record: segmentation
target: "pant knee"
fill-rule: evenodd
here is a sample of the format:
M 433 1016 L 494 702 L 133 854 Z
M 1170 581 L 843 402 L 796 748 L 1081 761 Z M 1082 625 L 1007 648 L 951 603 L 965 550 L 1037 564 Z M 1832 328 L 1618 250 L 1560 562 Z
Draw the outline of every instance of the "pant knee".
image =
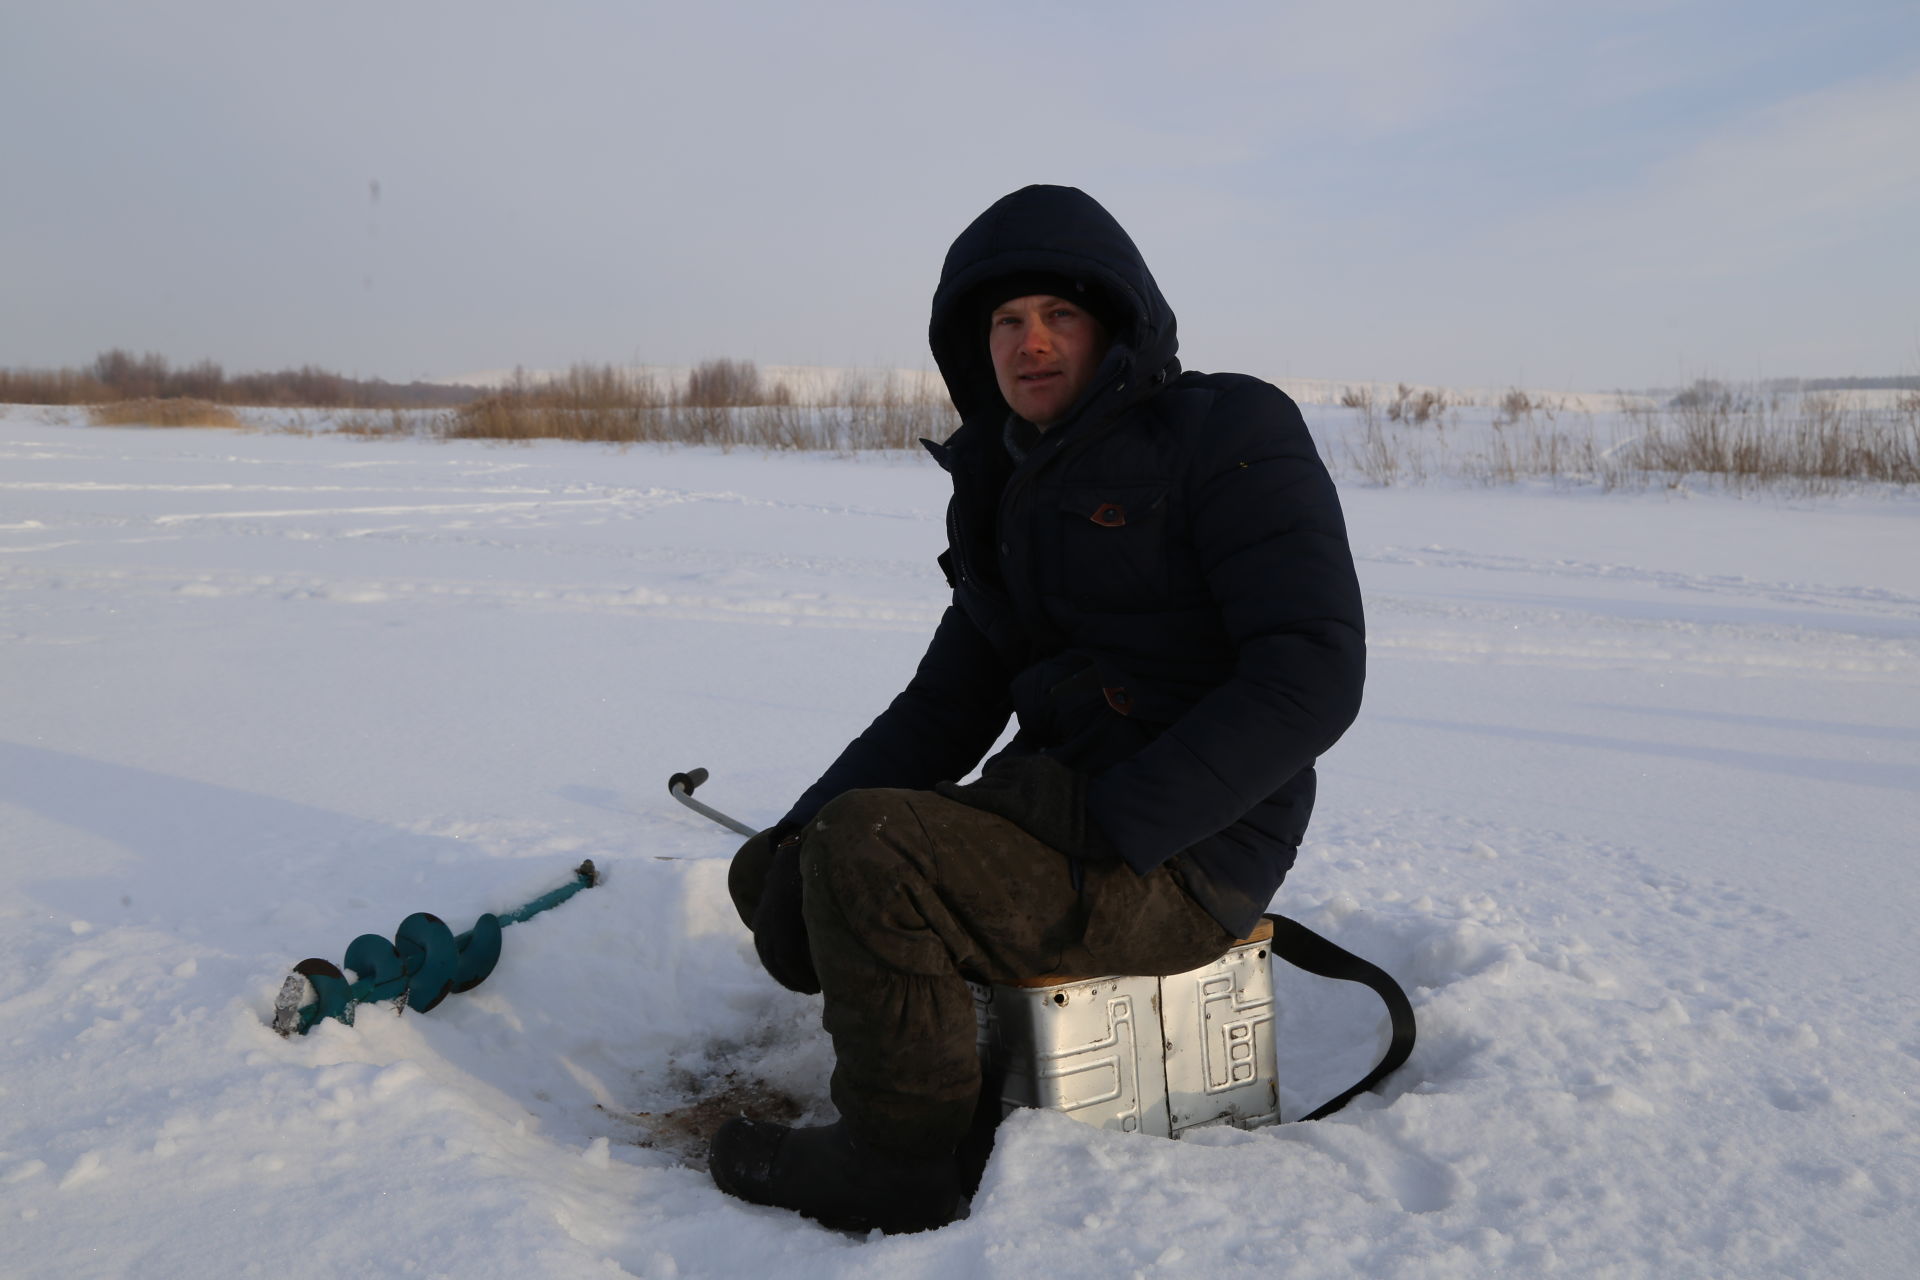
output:
M 807 830 L 801 851 L 802 869 L 808 881 L 832 880 L 844 875 L 900 875 L 906 851 L 897 836 L 917 823 L 901 798 L 905 793 L 888 788 L 847 791 L 827 804 Z
M 912 793 L 893 788 L 847 792 L 825 806 L 807 830 L 800 853 L 806 908 L 811 923 L 816 912 L 838 917 L 857 933 L 919 917 L 932 895 L 928 887 L 935 878 L 918 820 L 906 800 Z

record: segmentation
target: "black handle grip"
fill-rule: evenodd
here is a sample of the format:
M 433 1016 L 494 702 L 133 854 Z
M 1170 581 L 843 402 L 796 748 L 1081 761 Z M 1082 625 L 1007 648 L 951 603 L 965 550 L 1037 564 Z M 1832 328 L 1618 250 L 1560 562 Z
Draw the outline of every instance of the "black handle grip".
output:
M 700 767 L 684 772 L 676 773 L 671 776 L 668 783 L 669 791 L 689 795 L 709 778 L 708 770 Z

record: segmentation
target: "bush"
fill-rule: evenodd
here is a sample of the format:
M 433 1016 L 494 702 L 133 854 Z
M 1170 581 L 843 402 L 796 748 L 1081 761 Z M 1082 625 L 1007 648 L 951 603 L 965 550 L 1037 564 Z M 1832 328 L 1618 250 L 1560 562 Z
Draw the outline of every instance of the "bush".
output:
M 217 363 L 207 360 L 176 370 L 160 354 L 135 355 L 118 348 L 103 352 L 84 370 L 0 370 L 0 403 L 43 404 L 98 404 L 116 401 L 190 398 L 212 403 L 269 407 L 365 408 L 414 408 L 447 407 L 473 399 L 480 393 L 472 388 L 417 382 L 401 385 L 378 380 L 352 379 L 311 366 L 229 377 Z
M 99 403 L 119 398 L 115 392 L 86 371 L 70 369 L 18 369 L 0 371 L 0 404 L 74 405 Z
M 147 398 L 118 401 L 92 407 L 89 416 L 94 425 L 132 425 L 162 427 L 205 427 L 240 428 L 248 425 L 228 408 L 201 400 L 189 398 Z
M 690 372 L 682 398 L 682 403 L 689 406 L 706 408 L 751 406 L 766 403 L 761 392 L 759 375 L 755 363 L 748 360 L 712 359 L 701 362 Z

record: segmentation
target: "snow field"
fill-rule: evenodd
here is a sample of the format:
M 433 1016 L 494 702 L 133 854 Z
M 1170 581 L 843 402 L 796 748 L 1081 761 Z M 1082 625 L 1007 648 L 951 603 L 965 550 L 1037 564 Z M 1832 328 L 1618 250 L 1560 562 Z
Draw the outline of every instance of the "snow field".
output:
M 816 1007 L 761 976 L 723 890 L 732 839 L 664 794 L 669 772 L 711 767 L 703 798 L 748 820 L 773 818 L 903 683 L 941 606 L 942 475 L 920 460 L 510 447 L 77 427 L 14 409 L 0 419 L 0 1276 L 722 1276 L 781 1271 L 803 1276 L 1889 1276 L 1920 1250 L 1920 1010 L 1911 989 L 1920 778 L 1920 507 L 1901 497 L 1806 501 L 1448 488 L 1346 491 L 1375 654 L 1363 719 L 1324 763 L 1315 829 L 1276 905 L 1397 974 L 1421 1015 L 1420 1048 L 1387 1088 L 1323 1123 L 1168 1142 L 1103 1133 L 1045 1113 L 1012 1118 L 968 1220 L 933 1235 L 861 1242 L 720 1196 L 660 1118 L 735 1081 L 831 1115 Z M 425 1016 L 379 1008 L 283 1042 L 264 1023 L 286 968 L 429 909 L 459 929 L 559 884 L 587 856 L 607 882 L 507 932 L 495 975 Z M 1363 1071 L 1385 1030 L 1370 994 L 1281 970 L 1283 1102 L 1297 1115 Z

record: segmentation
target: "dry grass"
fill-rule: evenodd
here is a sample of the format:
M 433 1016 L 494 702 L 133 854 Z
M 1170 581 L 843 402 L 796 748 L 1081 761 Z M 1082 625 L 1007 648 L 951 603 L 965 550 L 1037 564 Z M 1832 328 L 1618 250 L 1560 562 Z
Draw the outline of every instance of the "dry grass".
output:
M 1394 398 L 1384 407 L 1389 421 L 1423 424 L 1430 420 L 1441 422 L 1450 402 L 1442 392 L 1429 388 L 1416 392 L 1406 384 L 1397 384 Z
M 832 396 L 815 408 L 820 418 L 816 428 L 817 447 L 845 451 L 917 448 L 921 439 L 942 440 L 959 427 L 959 421 L 944 393 L 915 387 L 893 373 L 849 373 Z
M 203 360 L 191 366 L 175 367 L 157 353 L 136 356 L 120 348 L 102 352 L 86 369 L 34 369 L 0 370 L 0 403 L 57 405 L 96 404 L 118 401 L 186 398 L 221 404 L 267 407 L 386 408 L 446 407 L 465 402 L 479 393 L 470 388 L 418 382 L 403 384 L 349 378 L 312 366 L 229 376 L 218 363 Z
M 1890 411 L 1848 407 L 1836 396 L 1815 392 L 1784 403 L 1714 386 L 1684 394 L 1666 412 L 1650 410 L 1634 415 L 1640 433 L 1620 446 L 1619 461 L 1626 468 L 1684 479 L 1691 476 L 1714 477 L 1737 489 L 1786 486 L 1805 491 L 1828 491 L 1847 481 L 1920 484 L 1920 397 L 1906 397 Z
M 1605 488 L 1615 488 L 1624 480 L 1622 471 L 1595 439 L 1590 418 L 1581 428 L 1563 428 L 1550 418 L 1544 421 L 1526 418 L 1502 428 L 1497 419 L 1491 437 L 1470 457 L 1464 474 L 1481 484 L 1510 484 L 1536 477 L 1599 483 Z
M 652 378 L 609 366 L 577 365 L 558 377 L 535 381 L 518 372 L 513 382 L 457 408 L 442 424 L 440 435 L 458 439 L 518 440 L 549 439 L 627 443 L 667 439 L 661 419 L 669 398 Z
M 916 390 L 894 375 L 848 375 L 836 389 L 807 400 L 797 399 L 783 383 L 767 389 L 751 361 L 711 360 L 698 365 L 680 388 L 666 386 L 652 378 L 609 366 L 577 366 L 558 378 L 537 382 L 525 378 L 462 407 L 446 418 L 439 432 L 449 438 L 505 440 L 560 439 L 628 444 L 654 442 L 780 450 L 855 451 L 914 447 L 920 437 L 943 438 L 958 424 L 944 396 Z
M 1832 493 L 1857 484 L 1920 485 L 1920 392 L 1879 408 L 1861 407 L 1831 394 L 1763 395 L 1703 382 L 1664 405 L 1643 405 L 1616 415 L 1567 411 L 1517 389 L 1505 393 L 1485 420 L 1468 419 L 1465 429 L 1417 429 L 1413 394 L 1399 396 L 1381 421 L 1371 402 L 1342 403 L 1358 411 L 1329 443 L 1327 457 L 1336 470 L 1349 468 L 1367 483 L 1388 486 L 1442 476 L 1491 485 L 1539 479 L 1612 488 L 1697 486 L 1810 494 Z
M 85 370 L 0 371 L 0 403 L 91 403 L 94 423 L 239 428 L 248 425 L 223 404 L 304 402 L 353 409 L 326 424 L 335 432 L 368 437 L 678 443 L 734 448 L 840 452 L 913 448 L 923 438 L 942 439 L 959 424 L 938 385 L 890 373 L 855 373 L 797 396 L 785 382 L 768 382 L 751 360 L 707 359 L 677 379 L 615 366 L 577 365 L 560 376 L 536 380 L 523 374 L 491 393 L 430 387 L 470 398 L 446 412 L 411 399 L 375 410 L 363 401 L 388 384 L 352 382 L 313 368 L 230 379 L 212 362 L 174 370 L 162 358 L 111 351 Z M 1513 388 L 1487 407 L 1440 390 L 1400 384 L 1389 394 L 1364 386 L 1346 388 L 1338 401 L 1351 414 L 1324 451 L 1330 465 L 1381 487 L 1449 477 L 1492 485 L 1535 479 L 1610 487 L 1695 484 L 1827 493 L 1853 483 L 1920 484 L 1920 390 L 1874 407 L 1840 394 L 1800 393 L 1772 384 L 1750 391 L 1702 380 L 1667 403 L 1596 415 Z
M 0 371 L 0 403 L 92 404 L 95 423 L 244 426 L 222 403 L 350 409 L 327 423 L 334 432 L 359 436 L 524 441 L 547 439 L 631 444 L 653 442 L 780 450 L 854 451 L 913 448 L 920 438 L 945 438 L 958 424 L 945 397 L 918 381 L 891 373 L 849 373 L 836 387 L 800 398 L 784 382 L 767 383 L 751 360 L 704 360 L 679 380 L 609 365 L 577 365 L 557 377 L 534 379 L 521 372 L 508 385 L 489 392 L 412 384 L 417 396 L 383 383 L 359 383 L 311 369 L 230 379 L 212 362 L 175 370 L 160 356 L 105 352 L 89 370 Z M 304 415 L 279 426 L 286 432 L 310 432 L 316 429 Z M 461 401 L 441 411 L 440 391 Z
M 93 406 L 88 415 L 94 425 L 131 425 L 161 427 L 198 427 L 243 428 L 249 425 L 231 410 L 223 406 L 192 398 L 149 399 L 119 401 Z
M 1390 438 L 1368 406 L 1363 412 L 1362 429 L 1357 442 L 1350 440 L 1346 442 L 1347 459 L 1359 474 L 1370 483 L 1383 487 L 1390 487 L 1404 479 L 1411 480 L 1424 477 L 1422 452 L 1417 443 Z
M 374 438 L 398 438 L 423 434 L 422 423 L 417 416 L 400 409 L 389 409 L 384 412 L 356 411 L 341 415 L 332 420 L 331 429 L 334 433 Z
M 1527 392 L 1518 388 L 1512 388 L 1505 393 L 1500 400 L 1494 420 L 1496 426 L 1508 425 L 1530 419 L 1536 410 L 1545 410 L 1546 406 Z

